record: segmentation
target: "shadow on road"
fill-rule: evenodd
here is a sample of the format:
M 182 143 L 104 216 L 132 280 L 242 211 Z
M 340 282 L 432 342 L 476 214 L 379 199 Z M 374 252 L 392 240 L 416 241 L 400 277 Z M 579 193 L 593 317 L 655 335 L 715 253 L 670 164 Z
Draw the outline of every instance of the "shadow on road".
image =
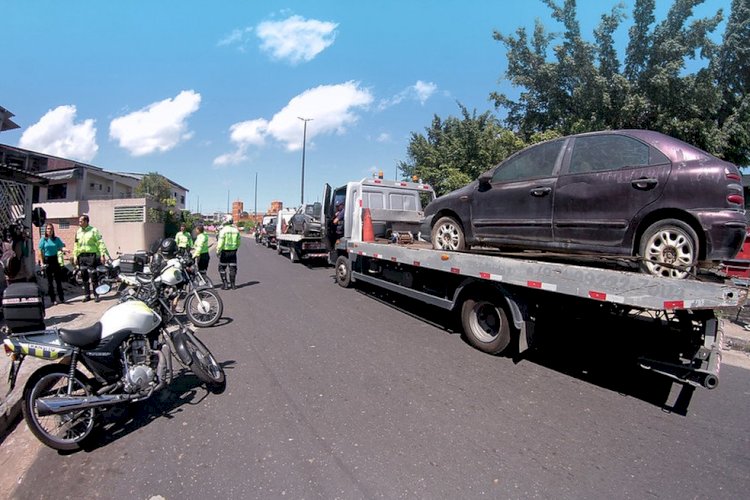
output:
M 664 376 L 642 369 L 639 364 L 639 356 L 656 356 L 675 351 L 673 333 L 665 333 L 665 328 L 653 319 L 637 319 L 600 313 L 593 316 L 557 309 L 553 311 L 540 312 L 535 325 L 533 340 L 529 350 L 519 355 L 515 343 L 511 344 L 511 353 L 500 355 L 512 359 L 514 363 L 531 362 L 615 392 L 644 401 L 672 413 L 685 416 L 695 387 L 676 383 Z M 356 290 L 380 302 L 450 333 L 462 333 L 462 328 L 457 314 L 365 284 L 359 284 Z
M 145 401 L 134 403 L 117 405 L 108 409 L 100 416 L 101 420 L 90 439 L 86 440 L 83 445 L 83 451 L 90 452 L 107 445 L 133 432 L 159 418 L 165 418 L 170 419 L 182 411 L 183 405 L 198 405 L 207 397 L 219 394 L 224 391 L 211 391 L 190 371 L 185 369 L 176 372 L 172 383 Z M 236 361 L 228 360 L 220 363 L 225 371 L 231 370 Z M 62 455 L 78 452 L 57 452 Z

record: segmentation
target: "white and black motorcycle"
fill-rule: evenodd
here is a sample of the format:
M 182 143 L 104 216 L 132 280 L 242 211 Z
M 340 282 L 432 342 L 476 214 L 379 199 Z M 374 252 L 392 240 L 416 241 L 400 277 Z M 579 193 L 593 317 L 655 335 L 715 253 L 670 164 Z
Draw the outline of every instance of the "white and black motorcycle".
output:
M 114 405 L 145 400 L 171 382 L 174 375 L 173 359 L 192 371 L 213 392 L 222 392 L 226 384 L 224 370 L 208 349 L 189 328 L 171 313 L 171 306 L 160 297 L 152 306 L 137 300 L 124 301 L 108 309 L 94 325 L 82 329 L 44 328 L 43 298 L 33 283 L 18 283 L 10 286 L 4 293 L 3 308 L 6 318 L 4 345 L 12 360 L 9 378 L 13 388 L 21 363 L 28 356 L 56 362 L 39 368 L 29 378 L 23 390 L 22 411 L 28 426 L 35 436 L 46 445 L 58 450 L 76 450 L 91 433 L 102 410 Z M 85 375 L 78 367 L 83 366 L 92 376 Z M 106 285 L 96 292 L 107 293 Z

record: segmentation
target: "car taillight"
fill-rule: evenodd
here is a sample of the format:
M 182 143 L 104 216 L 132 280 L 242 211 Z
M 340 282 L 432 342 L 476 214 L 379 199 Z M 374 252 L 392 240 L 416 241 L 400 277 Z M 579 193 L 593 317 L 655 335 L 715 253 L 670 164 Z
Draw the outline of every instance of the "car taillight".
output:
M 739 194 L 731 194 L 727 196 L 727 201 L 731 203 L 736 204 L 743 206 L 744 206 L 744 199 L 743 195 Z
M 741 181 L 741 175 L 737 172 L 731 170 L 727 168 L 725 168 L 725 176 L 727 180 L 730 180 L 738 182 Z

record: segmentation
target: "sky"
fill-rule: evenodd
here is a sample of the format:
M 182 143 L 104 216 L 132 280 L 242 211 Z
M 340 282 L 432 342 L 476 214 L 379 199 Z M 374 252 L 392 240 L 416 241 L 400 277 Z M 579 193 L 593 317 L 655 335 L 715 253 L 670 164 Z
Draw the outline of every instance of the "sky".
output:
M 460 116 L 458 102 L 479 114 L 495 110 L 488 96 L 494 91 L 514 96 L 520 92 L 504 78 L 507 62 L 503 45 L 492 38 L 494 31 L 512 35 L 519 26 L 532 30 L 536 19 L 542 20 L 548 31 L 562 32 L 541 0 L 314 0 L 285 1 L 109 0 L 0 0 L 1 38 L 0 105 L 12 112 L 21 128 L 1 133 L 0 143 L 84 162 L 114 172 L 158 172 L 189 190 L 186 207 L 206 214 L 226 210 L 232 201 L 241 200 L 247 212 L 265 212 L 273 201 L 282 201 L 285 207 L 298 207 L 302 200 L 302 166 L 304 149 L 304 203 L 320 201 L 325 182 L 335 187 L 382 172 L 386 179 L 395 179 L 399 160 L 405 162 L 411 133 L 424 133 L 434 117 Z M 577 5 L 583 35 L 590 40 L 601 15 L 609 12 L 616 0 L 578 0 Z M 723 8 L 727 18 L 731 0 L 706 0 L 694 13 L 705 17 Z M 633 0 L 623 0 L 628 16 L 616 35 L 619 51 L 625 48 Z M 661 20 L 671 0 L 657 0 L 657 20 Z

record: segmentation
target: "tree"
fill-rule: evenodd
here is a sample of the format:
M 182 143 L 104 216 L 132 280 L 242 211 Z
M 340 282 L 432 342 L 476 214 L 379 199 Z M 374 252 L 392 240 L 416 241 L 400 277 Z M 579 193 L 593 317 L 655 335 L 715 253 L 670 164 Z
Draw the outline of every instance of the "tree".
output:
M 564 0 L 562 7 L 554 0 L 542 0 L 564 29 L 559 44 L 551 45 L 560 35 L 548 33 L 538 20 L 530 40 L 525 28 L 519 28 L 514 35 L 493 34 L 493 38 L 505 45 L 508 61 L 506 74 L 512 84 L 523 89 L 517 100 L 496 92 L 489 94 L 496 107 L 508 111 L 504 123 L 527 140 L 535 133 L 552 129 L 563 135 L 603 129 L 642 128 L 657 130 L 684 140 L 718 156 L 742 165 L 750 163 L 750 100 L 748 96 L 750 73 L 748 40 L 750 36 L 750 7 L 747 0 L 733 0 L 722 44 L 717 46 L 710 38 L 723 18 L 721 9 L 712 17 L 692 20 L 694 7 L 704 0 L 674 0 L 665 18 L 657 23 L 654 13 L 656 0 L 635 0 L 632 25 L 623 65 L 617 58 L 613 36 L 625 17 L 622 4 L 615 5 L 594 30 L 594 43 L 583 40 L 577 18 L 575 0 Z M 697 57 L 704 65 L 692 73 L 686 71 L 686 62 Z
M 426 128 L 426 135 L 412 132 L 407 151 L 408 161 L 399 163 L 399 168 L 404 178 L 408 179 L 415 175 L 430 184 L 438 195 L 454 190 L 468 183 L 506 157 L 526 145 L 516 135 L 501 126 L 498 120 L 488 111 L 478 116 L 476 110 L 471 113 L 459 103 L 462 118 L 450 117 L 443 120 L 435 114 L 430 127 Z
M 157 200 L 161 203 L 166 205 L 169 204 L 169 200 L 175 200 L 173 198 L 169 181 L 163 176 L 156 172 L 150 172 L 152 173 L 145 174 L 135 189 L 135 194 L 138 196 L 149 196 Z M 175 206 L 173 202 L 171 206 Z

